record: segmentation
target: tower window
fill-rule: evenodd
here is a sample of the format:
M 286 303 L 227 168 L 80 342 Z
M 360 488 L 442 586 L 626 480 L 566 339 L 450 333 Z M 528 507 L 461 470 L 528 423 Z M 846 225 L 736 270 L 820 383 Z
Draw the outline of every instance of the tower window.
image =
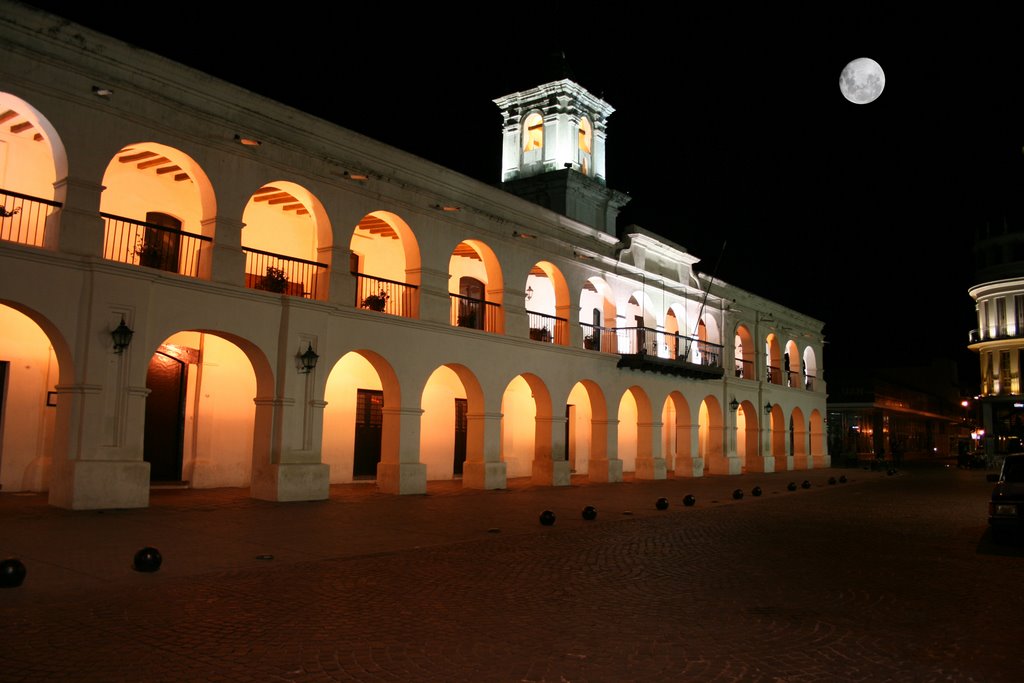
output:
M 524 123 L 524 152 L 543 149 L 544 123 L 542 116 L 535 112 L 528 115 Z
M 587 118 L 581 118 L 578 133 L 578 143 L 580 151 L 587 154 L 591 153 L 592 139 L 592 130 L 591 125 Z

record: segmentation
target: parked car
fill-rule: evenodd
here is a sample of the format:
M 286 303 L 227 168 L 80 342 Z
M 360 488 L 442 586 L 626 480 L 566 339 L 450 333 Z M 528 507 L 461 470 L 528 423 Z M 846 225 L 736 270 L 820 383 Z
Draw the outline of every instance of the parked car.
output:
M 999 474 L 988 475 L 988 480 L 995 482 L 988 508 L 988 521 L 997 540 L 1011 533 L 1019 533 L 1024 526 L 1022 519 L 1024 512 L 1024 454 L 1014 454 L 1006 456 Z

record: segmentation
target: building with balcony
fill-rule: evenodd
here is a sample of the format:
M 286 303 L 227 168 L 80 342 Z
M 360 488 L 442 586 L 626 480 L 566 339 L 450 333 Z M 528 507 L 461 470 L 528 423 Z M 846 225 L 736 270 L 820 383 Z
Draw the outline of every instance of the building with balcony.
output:
M 984 431 L 982 441 L 984 449 L 990 455 L 1024 451 L 1024 387 L 1021 382 L 1021 372 L 1024 367 L 1024 221 L 1018 217 L 1004 216 L 981 225 L 975 239 L 975 271 L 977 284 L 969 289 L 970 296 L 975 300 L 978 327 L 970 331 L 968 348 L 979 354 L 981 386 L 976 405 L 980 425 Z
M 496 100 L 504 119 L 501 185 L 491 186 L 46 13 L 4 2 L 0 22 L 0 484 L 3 491 L 47 491 L 52 505 L 78 509 L 145 506 L 154 481 L 202 487 L 248 487 L 254 497 L 278 501 L 326 499 L 331 484 L 366 479 L 390 494 L 424 493 L 429 481 L 457 479 L 467 488 L 502 489 L 512 477 L 560 487 L 579 477 L 604 482 L 827 467 L 821 322 L 695 271 L 698 256 L 638 225 L 616 230 L 617 213 L 628 197 L 607 187 L 606 124 L 613 108 L 572 81 L 561 80 Z

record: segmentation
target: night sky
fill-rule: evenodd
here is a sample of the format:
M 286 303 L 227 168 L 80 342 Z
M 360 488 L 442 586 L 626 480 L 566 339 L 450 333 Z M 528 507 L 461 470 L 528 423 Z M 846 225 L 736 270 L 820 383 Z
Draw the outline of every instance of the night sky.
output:
M 908 365 L 936 356 L 959 361 L 962 378 L 976 382 L 976 358 L 965 349 L 968 329 L 976 326 L 968 286 L 973 283 L 971 247 L 976 225 L 1024 210 L 1024 53 L 1011 15 L 879 17 L 868 12 L 750 15 L 731 7 L 726 15 L 697 17 L 681 10 L 599 10 L 585 3 L 552 3 L 487 5 L 470 20 L 441 3 L 401 12 L 394 5 L 303 11 L 304 3 L 271 12 L 187 9 L 188 4 L 148 4 L 126 11 L 92 4 L 42 1 L 31 3 L 491 184 L 499 182 L 501 119 L 493 98 L 558 78 L 566 67 L 576 81 L 617 108 L 608 123 L 608 184 L 634 198 L 620 216 L 620 228 L 633 223 L 668 237 L 702 259 L 698 269 L 711 274 L 721 254 L 717 277 L 826 322 L 826 365 Z M 855 57 L 873 57 L 886 72 L 886 90 L 873 104 L 855 105 L 844 100 L 837 83 L 844 65 Z

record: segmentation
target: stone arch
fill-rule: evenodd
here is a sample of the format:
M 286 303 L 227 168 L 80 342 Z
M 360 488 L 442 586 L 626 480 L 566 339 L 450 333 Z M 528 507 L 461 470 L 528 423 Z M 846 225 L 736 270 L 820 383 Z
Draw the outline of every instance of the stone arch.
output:
M 568 433 L 567 446 L 571 474 L 589 475 L 591 462 L 608 461 L 608 419 L 606 402 L 603 392 L 597 383 L 585 378 L 574 385 L 567 398 Z
M 49 488 L 51 472 L 55 457 L 67 457 L 67 433 L 74 396 L 71 392 L 74 381 L 74 368 L 69 345 L 54 323 L 37 311 L 9 300 L 0 300 L 0 386 L 0 424 L 5 425 L 0 434 L 0 486 L 5 492 L 44 491 Z
M 418 243 L 414 232 L 405 220 L 391 212 L 380 210 L 367 213 L 354 228 L 349 245 L 351 262 L 349 268 L 356 278 L 355 306 L 411 318 L 419 318 L 419 287 L 421 283 L 422 260 Z
M 737 324 L 734 339 L 734 354 L 735 376 L 743 379 L 756 380 L 756 353 L 752 334 L 745 324 Z
M 508 478 L 531 476 L 534 470 L 534 461 L 550 461 L 556 454 L 560 460 L 562 455 L 552 453 L 552 406 L 550 394 L 544 382 L 533 373 L 523 373 L 511 379 L 502 395 L 501 459 L 506 465 Z
M 325 408 L 323 422 L 325 426 L 322 442 L 322 462 L 331 466 L 330 483 L 343 483 L 362 478 L 369 479 L 376 478 L 377 464 L 398 464 L 401 405 L 400 386 L 397 375 L 388 361 L 378 353 L 365 349 L 356 349 L 348 352 L 336 361 L 328 375 L 324 391 Z
M 270 463 L 272 422 L 273 374 L 266 356 L 255 344 L 239 336 L 219 330 L 197 329 L 173 332 L 163 337 L 160 344 L 148 350 L 145 384 L 149 392 L 146 399 L 143 438 L 143 459 L 150 464 L 151 481 L 183 481 L 193 488 L 234 487 L 251 486 L 256 471 Z M 247 440 L 239 435 L 252 435 Z
M 703 475 L 703 464 L 699 457 L 694 457 L 693 448 L 694 438 L 691 408 L 682 393 L 676 390 L 669 393 L 662 407 L 662 452 L 665 458 L 667 468 L 673 471 L 676 477 L 697 477 Z
M 484 426 L 481 418 L 484 411 L 484 396 L 480 383 L 472 371 L 460 364 L 451 363 L 442 365 L 435 369 L 425 383 L 421 398 L 420 461 L 426 466 L 427 480 L 451 479 L 463 475 L 466 464 L 483 463 L 484 437 Z
M 817 390 L 816 381 L 819 374 L 818 367 L 817 357 L 814 350 L 810 345 L 804 348 L 803 357 L 803 363 L 804 385 L 806 389 L 812 391 Z
M 208 277 L 215 226 L 216 201 L 212 185 L 202 168 L 189 156 L 180 150 L 154 142 L 140 142 L 123 147 L 108 164 L 103 176 L 100 209 L 105 223 L 104 258 L 178 273 L 195 277 Z
M 791 339 L 786 342 L 783 357 L 783 381 L 786 386 L 793 388 L 802 388 L 802 382 L 801 371 L 802 359 L 799 353 L 798 347 L 795 341 Z
M 729 474 L 729 467 L 724 447 L 724 417 L 720 402 L 714 395 L 707 395 L 700 404 L 698 418 L 698 452 L 704 463 L 704 473 L 709 474 Z
M 60 203 L 65 200 L 66 186 L 68 163 L 63 142 L 50 122 L 28 102 L 10 93 L 0 91 L 0 118 L 3 122 L 0 132 L 0 209 L 4 210 L 0 222 L 0 239 L 39 247 L 56 245 L 56 222 Z M 18 169 L 14 174 L 8 169 Z
M 618 328 L 618 352 L 629 354 L 646 353 L 647 355 L 664 357 L 667 352 L 663 343 L 663 335 L 657 331 L 659 322 L 651 297 L 641 290 L 636 290 L 626 297 L 619 309 L 624 323 Z
M 808 423 L 809 433 L 809 454 L 814 460 L 814 467 L 824 467 L 825 463 L 824 459 L 827 454 L 827 433 L 824 420 L 819 410 L 813 409 L 810 414 Z
M 547 261 L 539 261 L 531 269 L 526 281 L 526 299 L 524 304 L 528 315 L 531 338 L 546 341 L 565 346 L 569 344 L 569 329 L 568 325 L 570 306 L 568 286 L 562 273 L 555 265 Z
M 791 412 L 788 425 L 789 431 L 790 455 L 793 457 L 794 469 L 805 469 L 809 468 L 808 455 L 808 443 L 807 422 L 802 411 L 799 407 L 795 407 Z
M 449 261 L 449 292 L 451 299 L 451 325 L 504 334 L 504 319 L 502 307 L 504 287 L 502 271 L 499 260 L 492 249 L 481 240 L 467 239 L 459 243 L 453 251 Z M 483 291 L 478 294 L 466 292 L 464 288 L 469 281 L 477 282 Z
M 325 299 L 327 295 L 333 238 L 333 229 L 322 203 L 308 189 L 291 181 L 277 180 L 263 185 L 251 196 L 243 211 L 242 249 L 246 256 L 246 287 L 258 289 L 268 289 L 306 298 Z M 286 279 L 282 290 L 267 287 L 271 267 L 280 271 Z
M 617 325 L 614 295 L 610 286 L 600 277 L 594 276 L 587 279 L 580 293 L 579 303 L 580 309 L 580 323 L 584 335 L 583 344 L 586 349 L 610 352 L 617 352 L 615 329 Z
M 634 471 L 639 476 L 650 478 L 649 471 L 653 454 L 653 432 L 651 427 L 653 413 L 650 400 L 645 391 L 639 385 L 633 385 L 626 390 L 620 399 L 617 413 L 618 425 L 617 444 L 618 458 L 623 464 L 623 471 Z
M 763 465 L 758 466 L 760 428 L 759 430 L 759 419 L 757 407 L 750 400 L 743 400 L 736 411 L 736 442 L 737 454 L 741 461 L 744 468 L 753 471 L 763 470 Z
M 0 141 L 6 142 L 7 152 L 6 166 L 19 169 L 17 174 L 7 177 L 0 175 L 0 188 L 49 200 L 63 201 L 63 187 L 56 189 L 55 184 L 68 176 L 68 161 L 64 145 L 57 131 L 46 117 L 27 101 L 9 92 L 0 91 L 0 114 L 4 119 L 4 125 L 0 135 Z M 5 164 L 0 164 L 1 175 Z

